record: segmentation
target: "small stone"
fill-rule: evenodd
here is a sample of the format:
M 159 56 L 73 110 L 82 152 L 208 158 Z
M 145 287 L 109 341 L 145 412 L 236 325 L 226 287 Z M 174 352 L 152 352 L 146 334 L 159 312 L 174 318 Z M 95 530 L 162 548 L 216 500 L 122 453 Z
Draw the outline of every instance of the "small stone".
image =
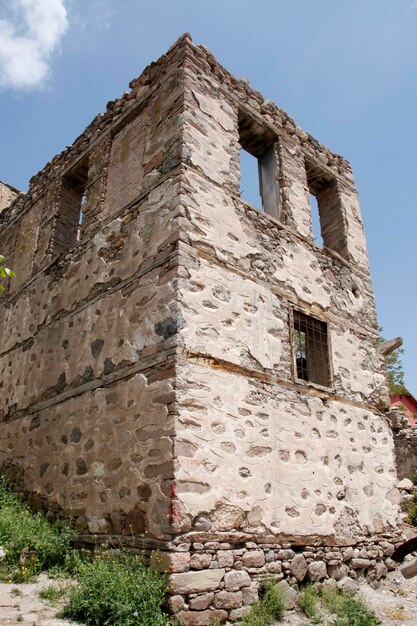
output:
M 378 562 L 375 567 L 376 576 L 377 580 L 380 580 L 381 578 L 385 578 L 388 572 L 388 570 L 384 563 L 380 562 Z
M 210 570 L 192 571 L 188 572 L 171 574 L 169 578 L 169 583 L 170 591 L 179 594 L 184 594 L 204 592 L 213 591 L 217 589 L 225 574 L 225 569 L 208 569 Z
M 405 478 L 401 480 L 400 480 L 397 485 L 397 488 L 405 491 L 410 492 L 414 489 L 414 486 L 411 480 Z
M 371 564 L 369 560 L 364 558 L 353 558 L 350 563 L 350 567 L 354 569 L 367 569 L 370 565 Z
M 6 553 L 5 549 L 1 546 L 0 547 L 0 560 L 2 560 L 6 557 Z
M 275 573 L 273 574 L 281 573 L 282 571 L 282 566 L 280 562 L 270 562 L 272 563 L 267 563 L 266 568 L 269 574 L 270 573 Z
M 383 551 L 383 555 L 386 556 L 391 557 L 395 550 L 395 545 L 389 542 L 381 542 L 381 547 Z
M 210 530 L 212 526 L 212 524 L 210 520 L 207 516 L 203 515 L 198 515 L 194 520 L 193 525 L 194 529 L 199 531 L 203 531 L 205 532 Z
M 246 567 L 262 567 L 265 563 L 265 556 L 263 550 L 256 550 L 245 553 L 242 558 L 243 565 Z
M 110 529 L 110 525 L 108 521 L 104 518 L 96 517 L 92 517 L 88 523 L 88 528 L 91 534 L 105 534 L 109 533 Z
M 337 587 L 344 592 L 353 593 L 357 592 L 359 589 L 359 585 L 356 581 L 349 577 L 345 577 L 337 583 Z
M 297 596 L 297 592 L 294 588 L 289 585 L 287 581 L 283 580 L 276 584 L 276 587 L 282 591 L 284 595 L 284 599 L 285 605 L 286 610 L 290 610 L 295 609 Z
M 271 562 L 275 560 L 275 555 L 274 550 L 269 550 L 265 555 L 265 559 L 267 563 Z
M 250 586 L 252 587 L 244 587 L 242 590 L 242 600 L 244 605 L 251 605 L 255 603 L 259 600 L 258 589 L 255 587 Z
M 230 612 L 229 617 L 230 622 L 234 623 L 235 622 L 240 622 L 243 618 L 250 610 L 250 606 L 246 606 L 236 609 L 234 609 Z
M 225 591 L 221 591 L 215 595 L 214 600 L 214 604 L 215 608 L 222 609 L 234 609 L 238 608 L 242 606 L 242 591 L 232 592 Z
M 211 554 L 200 553 L 198 554 L 192 554 L 189 564 L 190 568 L 199 570 L 209 568 L 212 560 Z
M 352 547 L 347 547 L 343 552 L 343 557 L 344 561 L 348 561 L 352 559 L 354 556 L 354 551 Z
M 339 563 L 335 564 L 329 564 L 327 570 L 328 568 L 328 573 L 331 578 L 337 581 L 338 581 L 342 579 L 348 575 L 348 567 L 343 563 Z
M 233 566 L 234 559 L 233 554 L 233 552 L 229 550 L 222 550 L 217 553 L 217 558 L 218 564 L 220 568 L 231 567 Z
M 290 572 L 294 575 L 298 582 L 302 582 L 306 575 L 308 570 L 308 566 L 306 561 L 303 555 L 296 555 L 292 560 L 290 564 Z
M 276 558 L 279 560 L 290 560 L 294 558 L 295 557 L 295 553 L 293 550 L 289 549 L 282 549 L 277 551 Z
M 200 595 L 193 599 L 189 600 L 189 608 L 192 610 L 202 611 L 208 608 L 212 602 L 215 594 L 211 592 Z
M 414 577 L 417 573 L 417 558 L 414 559 L 404 564 L 399 567 L 399 570 L 404 577 L 405 578 L 410 578 Z
M 76 474 L 79 475 L 83 475 L 87 473 L 87 466 L 84 460 L 85 459 L 79 458 L 76 461 Z
M 309 580 L 314 581 L 319 581 L 328 578 L 326 563 L 323 561 L 312 561 L 308 566 L 308 576 Z
M 183 609 L 185 603 L 183 597 L 179 595 L 174 595 L 176 596 L 171 596 L 168 601 L 168 606 L 171 612 L 175 614 L 176 613 L 177 613 Z
M 389 571 L 393 571 L 397 569 L 398 563 L 396 563 L 393 559 L 389 558 L 388 558 L 386 559 L 385 560 L 385 564 L 388 570 Z
M 333 590 L 337 589 L 337 583 L 335 579 L 333 578 L 329 578 L 327 579 L 326 579 L 321 583 L 324 589 Z
M 181 625 L 182 626 L 208 626 L 217 620 L 219 623 L 224 624 L 227 619 L 227 611 L 223 610 L 207 610 L 205 611 L 184 611 L 177 614 L 177 617 Z
M 150 562 L 151 566 L 158 571 L 163 572 L 187 572 L 190 568 L 190 554 L 187 552 L 162 552 L 158 550 L 151 551 Z
M 250 578 L 248 573 L 244 570 L 240 571 L 232 570 L 234 571 L 227 572 L 224 577 L 225 586 L 226 590 L 231 591 L 236 591 L 243 587 L 250 586 L 251 582 Z

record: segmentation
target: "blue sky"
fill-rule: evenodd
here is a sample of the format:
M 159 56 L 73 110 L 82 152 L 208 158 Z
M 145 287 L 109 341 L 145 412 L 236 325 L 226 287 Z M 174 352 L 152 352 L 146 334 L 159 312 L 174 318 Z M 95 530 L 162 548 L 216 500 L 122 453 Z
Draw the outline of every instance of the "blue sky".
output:
M 416 181 L 417 157 L 417 0 L 211 0 L 207 2 L 196 0 L 120 0 L 0 0 L 0 179 L 26 191 L 29 179 L 55 154 L 71 143 L 98 112 L 105 110 L 106 102 L 119 96 L 147 64 L 165 52 L 181 33 L 189 30 L 195 42 L 205 44 L 228 70 L 238 77 L 248 77 L 254 87 L 287 111 L 302 127 L 351 162 L 360 196 L 379 318 L 387 339 L 399 335 L 404 337 L 406 382 L 411 392 L 417 395 L 416 289 L 417 207 Z

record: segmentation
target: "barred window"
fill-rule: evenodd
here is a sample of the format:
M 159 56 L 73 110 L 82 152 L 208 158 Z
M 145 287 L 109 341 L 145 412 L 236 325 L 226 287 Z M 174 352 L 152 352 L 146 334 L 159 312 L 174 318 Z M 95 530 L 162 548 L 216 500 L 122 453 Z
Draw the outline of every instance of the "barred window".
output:
M 326 387 L 330 386 L 330 372 L 329 357 L 328 334 L 327 323 L 307 315 L 299 311 L 293 310 L 293 325 L 294 351 L 296 371 L 296 379 L 307 381 Z

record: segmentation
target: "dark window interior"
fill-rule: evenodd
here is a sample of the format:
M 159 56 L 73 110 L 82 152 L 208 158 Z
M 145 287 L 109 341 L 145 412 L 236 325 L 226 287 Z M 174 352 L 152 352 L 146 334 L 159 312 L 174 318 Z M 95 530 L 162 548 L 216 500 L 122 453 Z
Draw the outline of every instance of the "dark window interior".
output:
M 88 166 L 88 160 L 84 160 L 79 164 L 64 175 L 61 186 L 58 212 L 55 227 L 53 250 L 54 254 L 58 254 L 67 252 L 75 246 L 79 239 L 80 231 L 83 220 L 83 215 L 87 196 Z
M 318 245 L 323 245 L 342 254 L 346 248 L 346 236 L 345 225 L 336 178 L 316 164 L 306 159 L 306 168 L 307 180 L 310 197 L 310 205 L 312 214 L 313 238 Z
M 298 311 L 293 311 L 294 329 L 294 349 L 296 364 L 296 378 L 311 382 L 326 387 L 330 386 L 329 351 L 328 348 L 328 338 L 327 323 L 312 317 Z
M 240 111 L 239 116 L 239 138 L 241 149 L 241 173 L 240 194 L 242 198 L 279 220 L 279 195 L 277 179 L 276 137 L 271 130 Z

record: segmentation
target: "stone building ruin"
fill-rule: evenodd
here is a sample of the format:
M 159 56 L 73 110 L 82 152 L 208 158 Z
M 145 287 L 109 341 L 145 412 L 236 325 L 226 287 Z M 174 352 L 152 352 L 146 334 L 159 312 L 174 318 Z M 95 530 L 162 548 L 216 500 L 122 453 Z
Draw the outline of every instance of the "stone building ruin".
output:
M 207 624 L 214 618 L 236 622 L 257 598 L 259 579 L 267 574 L 302 581 L 362 574 L 375 582 L 387 572 L 386 563 L 398 538 L 396 474 L 391 431 L 384 412 L 389 405 L 382 359 L 376 350 L 377 319 L 357 193 L 349 164 L 300 128 L 284 111 L 226 71 L 207 49 L 183 35 L 167 53 L 130 83 L 130 91 L 111 103 L 68 148 L 31 179 L 28 193 L 11 196 L 1 214 L 2 252 L 17 275 L 0 300 L 2 398 L 0 464 L 34 508 L 73 518 L 83 541 L 113 539 L 146 553 L 154 564 L 170 571 L 171 608 L 185 625 Z M 258 160 L 263 207 L 255 208 L 240 197 L 240 149 Z M 323 247 L 313 240 L 309 194 L 318 198 Z

